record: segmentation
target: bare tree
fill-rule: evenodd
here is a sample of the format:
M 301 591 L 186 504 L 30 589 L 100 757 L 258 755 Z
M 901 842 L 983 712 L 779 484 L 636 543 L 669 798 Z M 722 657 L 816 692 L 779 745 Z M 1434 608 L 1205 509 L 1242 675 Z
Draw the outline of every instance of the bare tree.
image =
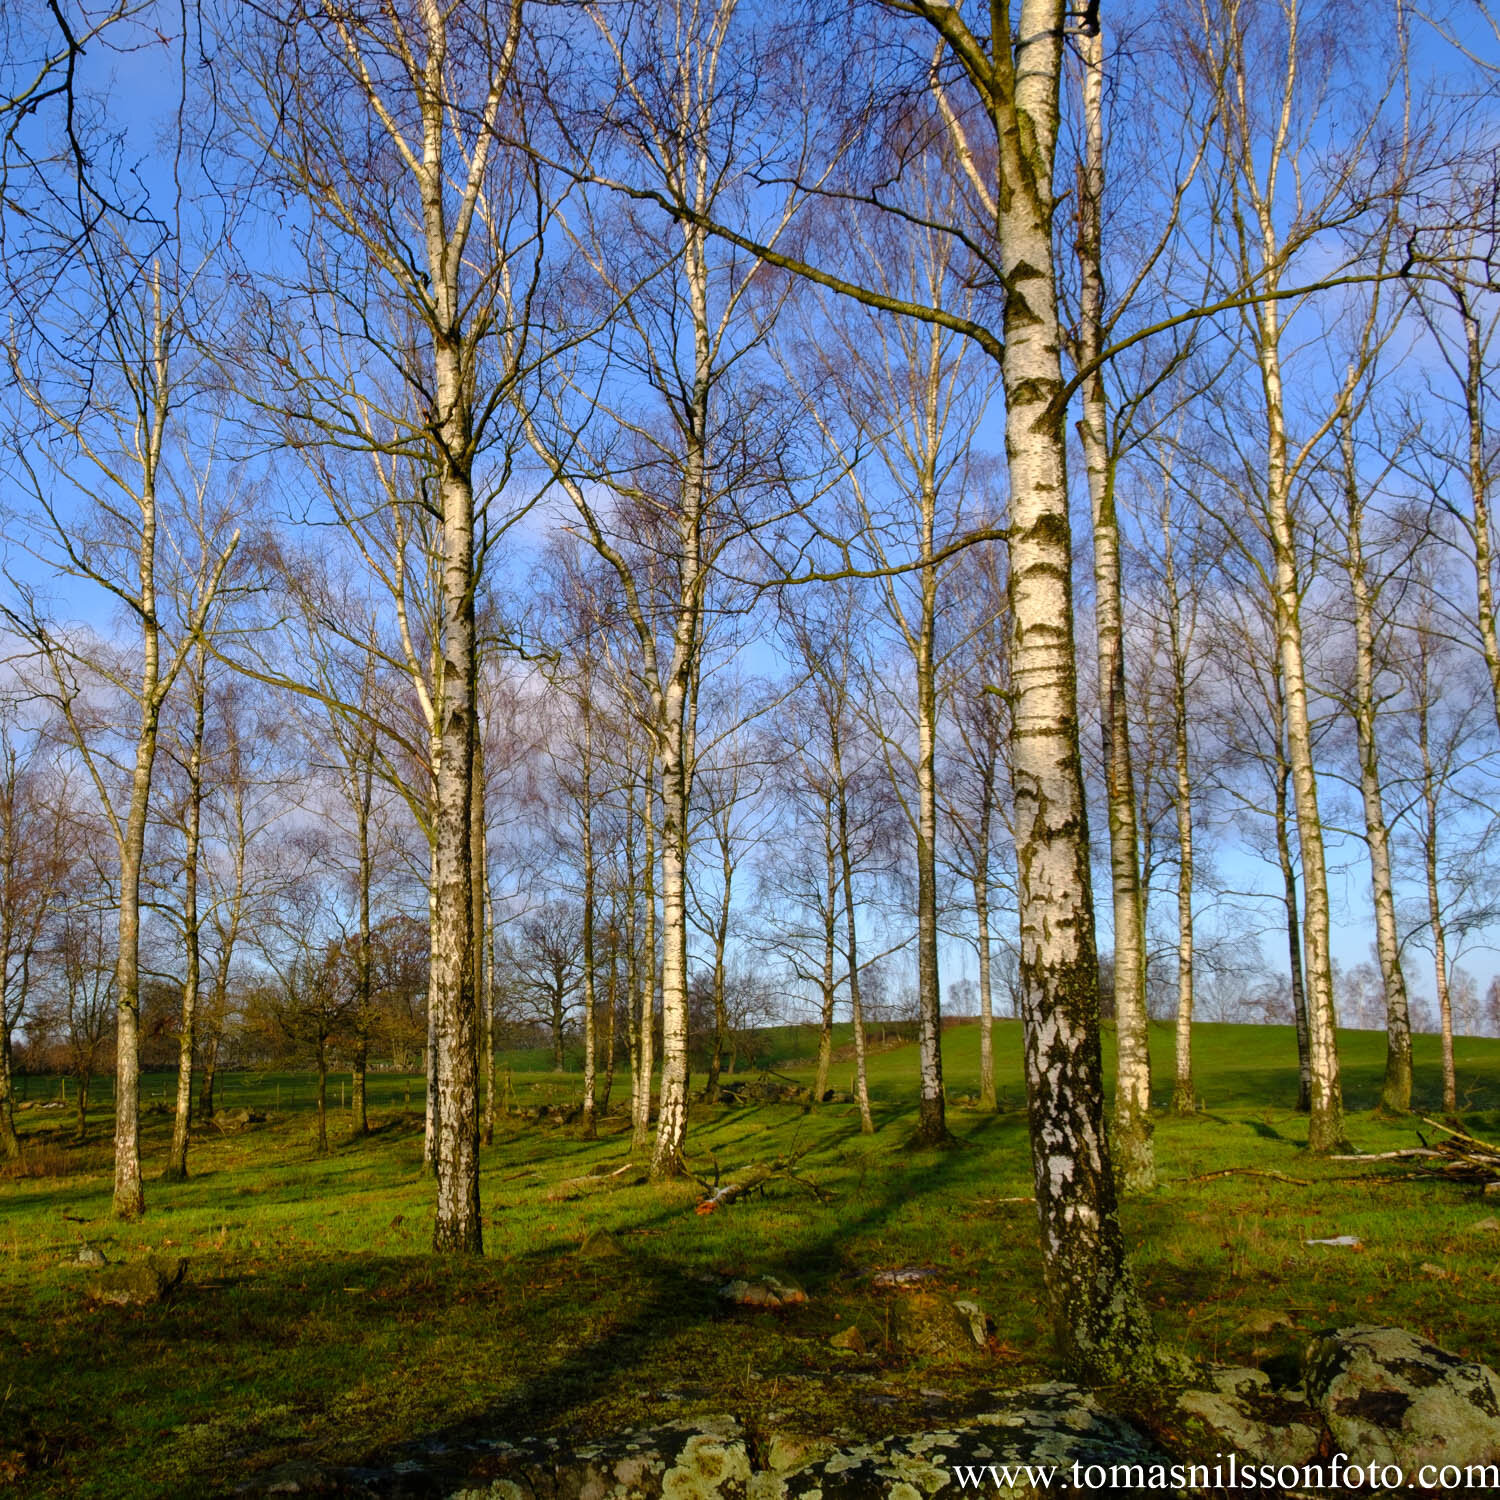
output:
M 499 144 L 516 115 L 523 0 L 506 0 L 455 10 L 418 2 L 360 14 L 322 0 L 302 0 L 268 24 L 254 18 L 236 47 L 241 65 L 238 118 L 270 175 L 310 207 L 304 292 L 338 330 L 341 266 L 356 266 L 389 294 L 394 319 L 390 335 L 363 338 L 364 347 L 410 401 L 380 407 L 380 429 L 369 422 L 370 394 L 380 390 L 379 378 L 348 382 L 310 362 L 294 334 L 273 335 L 270 366 L 280 408 L 305 430 L 308 440 L 413 458 L 432 484 L 421 499 L 441 534 L 439 689 L 434 707 L 431 1011 L 435 1018 L 437 1117 L 435 1249 L 480 1254 L 478 1006 L 473 853 L 475 747 L 478 739 L 476 587 L 490 533 L 504 528 L 477 473 L 497 411 L 510 399 L 525 356 L 526 315 L 505 310 L 538 244 L 533 180 Z
M 139 647 L 123 659 L 80 651 L 80 639 L 46 622 L 33 596 L 17 621 L 45 662 L 54 698 L 94 786 L 119 855 L 119 927 L 114 992 L 118 1013 L 114 1213 L 132 1218 L 145 1211 L 140 1162 L 139 1084 L 140 922 L 141 884 L 161 715 L 168 695 L 203 629 L 239 535 L 193 533 L 183 522 L 172 466 L 175 448 L 189 441 L 181 422 L 170 420 L 191 394 L 188 336 L 195 293 L 191 277 L 157 261 L 147 270 L 134 261 L 130 241 L 119 235 L 107 245 L 97 236 L 88 251 L 89 288 L 101 351 L 87 369 L 87 400 L 76 402 L 78 370 L 46 362 L 29 373 L 14 342 L 9 350 L 16 383 L 44 426 L 45 444 L 18 454 L 37 508 L 34 546 L 58 573 L 84 580 L 124 606 L 139 632 Z M 136 710 L 122 809 L 110 749 L 91 718 L 88 694 L 101 680 Z M 181 574 L 166 592 L 157 578 L 163 527 L 169 525 Z M 166 614 L 175 593 L 176 619 Z
M 12 1071 L 12 1038 L 34 1000 L 34 971 L 38 955 L 67 887 L 70 863 L 70 807 L 74 793 L 60 767 L 55 766 L 45 724 L 28 725 L 12 701 L 0 705 L 0 1154 L 9 1159 L 20 1154 L 14 1123 L 14 1089 Z

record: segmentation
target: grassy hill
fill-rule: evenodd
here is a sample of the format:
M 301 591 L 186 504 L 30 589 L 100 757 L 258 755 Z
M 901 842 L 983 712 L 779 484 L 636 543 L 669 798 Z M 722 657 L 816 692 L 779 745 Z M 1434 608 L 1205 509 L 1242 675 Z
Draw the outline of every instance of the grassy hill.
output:
M 591 1143 L 556 1120 L 507 1115 L 483 1156 L 486 1258 L 458 1266 L 430 1258 L 432 1184 L 421 1175 L 420 1081 L 383 1073 L 372 1080 L 373 1137 L 349 1141 L 346 1115 L 334 1113 L 330 1155 L 311 1150 L 311 1080 L 283 1074 L 226 1078 L 223 1102 L 270 1107 L 272 1119 L 241 1134 L 199 1133 L 187 1183 L 159 1183 L 171 1122 L 165 1111 L 147 1113 L 148 1217 L 133 1226 L 111 1221 L 107 1117 L 96 1110 L 89 1144 L 68 1144 L 72 1116 L 33 1108 L 18 1116 L 29 1148 L 21 1170 L 0 1176 L 0 1479 L 35 1495 L 200 1495 L 299 1466 L 394 1461 L 407 1443 L 459 1431 L 590 1433 L 688 1409 L 778 1412 L 811 1430 L 921 1425 L 933 1387 L 959 1393 L 1041 1379 L 1053 1370 L 1039 1266 L 1016 1023 L 1000 1023 L 996 1042 L 1005 1107 L 996 1115 L 953 1104 L 953 1149 L 914 1150 L 915 1049 L 895 1046 L 870 1060 L 878 1132 L 863 1138 L 850 1106 L 697 1107 L 689 1137 L 693 1169 L 707 1181 L 792 1150 L 824 1201 L 793 1180 L 721 1213 L 698 1215 L 696 1183 L 647 1184 L 620 1115 Z M 1138 1275 L 1164 1338 L 1201 1358 L 1287 1364 L 1313 1330 L 1359 1320 L 1403 1324 L 1459 1352 L 1500 1364 L 1496 1205 L 1474 1188 L 1411 1177 L 1407 1168 L 1310 1160 L 1295 1102 L 1295 1048 L 1289 1031 L 1206 1025 L 1198 1029 L 1200 1114 L 1157 1119 L 1160 1190 L 1122 1209 Z M 982 1302 L 996 1325 L 987 1354 L 951 1367 L 912 1355 L 890 1337 L 891 1298 L 870 1284 L 873 1267 L 931 1264 L 942 1286 Z M 95 1305 L 77 1250 L 89 1242 L 115 1262 L 186 1255 L 187 1281 L 165 1304 L 125 1309 Z M 1416 1124 L 1372 1115 L 1384 1048 L 1379 1034 L 1342 1035 L 1352 1140 L 1367 1151 L 1415 1143 Z M 1460 1092 L 1471 1128 L 1500 1135 L 1500 1042 L 1459 1042 Z M 769 1273 L 800 1280 L 811 1300 L 771 1314 L 726 1310 L 716 1292 L 726 1277 Z M 943 1036 L 947 1086 L 954 1101 L 977 1085 L 977 1027 L 961 1024 Z M 511 1062 L 512 1085 L 521 1104 L 574 1099 L 579 1082 Z M 810 1073 L 811 1032 L 788 1028 L 767 1042 L 770 1061 L 800 1078 Z M 1435 1042 L 1418 1038 L 1419 1103 L 1437 1102 Z M 861 1359 L 834 1351 L 828 1339 L 854 1322 L 871 1348 Z M 1162 1085 L 1170 1075 L 1170 1032 L 1152 1034 Z M 1309 1245 L 1307 1240 L 1356 1235 L 1359 1249 Z

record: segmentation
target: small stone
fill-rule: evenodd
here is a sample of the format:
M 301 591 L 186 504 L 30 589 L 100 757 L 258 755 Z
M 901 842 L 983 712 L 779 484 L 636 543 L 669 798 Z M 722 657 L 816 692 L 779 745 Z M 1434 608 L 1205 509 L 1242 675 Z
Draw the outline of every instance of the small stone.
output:
M 938 1278 L 940 1273 L 937 1267 L 929 1265 L 912 1265 L 879 1270 L 871 1274 L 871 1281 L 874 1286 L 885 1288 L 901 1288 L 921 1285 L 927 1282 Z
M 1308 1403 L 1293 1393 L 1273 1391 L 1263 1371 L 1229 1369 L 1210 1373 L 1215 1391 L 1189 1390 L 1178 1397 L 1177 1408 L 1189 1431 L 1200 1430 L 1217 1447 L 1234 1451 L 1254 1464 L 1301 1466 L 1311 1461 L 1318 1451 L 1322 1433 L 1320 1423 Z
M 1487 1182 L 1483 1189 L 1484 1196 L 1500 1196 L 1500 1180 Z
M 982 1349 L 987 1349 L 991 1325 L 991 1321 L 983 1308 L 973 1300 L 962 1299 L 953 1301 L 953 1307 L 968 1324 L 976 1346 Z
M 948 1364 L 973 1361 L 978 1353 L 972 1323 L 951 1301 L 930 1293 L 912 1293 L 896 1300 L 893 1306 L 896 1341 L 906 1355 L 929 1361 Z
M 867 1344 L 857 1325 L 852 1324 L 831 1337 L 829 1341 L 830 1346 L 837 1350 L 859 1354 L 867 1352 Z
M 579 1247 L 578 1254 L 587 1259 L 602 1259 L 619 1257 L 625 1255 L 625 1250 L 616 1236 L 608 1230 L 594 1229 L 587 1232 Z
M 769 1275 L 754 1281 L 739 1279 L 732 1280 L 721 1286 L 718 1294 L 720 1299 L 734 1305 L 771 1309 L 808 1302 L 807 1293 L 796 1283 Z
M 1500 1219 L 1490 1216 L 1473 1223 L 1470 1227 L 1470 1232 L 1500 1233 Z
M 1423 1262 L 1419 1268 L 1423 1274 L 1436 1279 L 1449 1279 L 1452 1274 L 1448 1269 L 1431 1262 Z
M 1289 1329 L 1293 1327 L 1293 1320 L 1286 1312 L 1277 1310 L 1262 1310 L 1248 1314 L 1242 1325 L 1244 1330 L 1252 1334 L 1264 1335 L 1283 1328 Z
M 153 1258 L 146 1261 L 109 1267 L 89 1286 L 89 1295 L 95 1301 L 118 1306 L 145 1306 L 160 1302 L 170 1295 L 183 1281 L 187 1266 L 186 1258 L 171 1260 Z
M 1209 1370 L 1208 1379 L 1214 1390 L 1221 1394 L 1231 1396 L 1248 1395 L 1260 1390 L 1269 1389 L 1271 1379 L 1264 1371 L 1253 1367 L 1221 1367 Z
M 79 1249 L 76 1258 L 76 1263 L 85 1266 L 95 1268 L 101 1268 L 109 1264 L 106 1255 L 98 1246 L 92 1243 L 87 1243 Z

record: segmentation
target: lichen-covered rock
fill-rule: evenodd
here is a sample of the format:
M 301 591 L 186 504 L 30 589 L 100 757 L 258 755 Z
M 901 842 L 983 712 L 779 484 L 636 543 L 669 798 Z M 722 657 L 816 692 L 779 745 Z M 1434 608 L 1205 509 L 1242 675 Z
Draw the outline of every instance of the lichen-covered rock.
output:
M 185 1257 L 172 1260 L 154 1257 L 145 1261 L 108 1267 L 89 1286 L 89 1295 L 95 1301 L 118 1306 L 149 1305 L 162 1301 L 183 1282 L 187 1264 Z
M 108 1264 L 107 1257 L 101 1248 L 94 1243 L 90 1242 L 84 1244 L 76 1254 L 75 1263 L 81 1265 L 97 1269 L 102 1268 Z
M 1150 1496 L 1157 1500 L 1179 1493 L 1170 1486 L 1171 1462 L 1132 1426 L 1104 1411 L 1092 1396 L 1068 1384 L 1050 1383 L 1006 1393 L 992 1409 L 953 1429 L 888 1438 L 868 1444 L 841 1445 L 826 1455 L 784 1473 L 760 1472 L 753 1477 L 748 1500 L 924 1500 L 928 1496 L 960 1493 L 955 1467 L 968 1465 L 972 1482 L 962 1487 L 997 1500 L 1034 1500 L 1066 1492 L 1076 1463 L 1090 1488 L 1116 1497 Z M 1039 1471 L 1050 1470 L 1050 1483 Z
M 939 1363 L 972 1362 L 980 1355 L 982 1340 L 977 1342 L 971 1317 L 952 1301 L 943 1296 L 929 1293 L 914 1293 L 900 1297 L 892 1305 L 892 1324 L 896 1342 L 904 1354 L 926 1361 Z M 981 1329 L 984 1316 L 979 1313 Z
M 1338 1447 L 1356 1463 L 1394 1463 L 1411 1473 L 1423 1464 L 1484 1464 L 1500 1462 L 1500 1378 L 1486 1366 L 1460 1358 L 1401 1329 L 1357 1326 L 1321 1334 L 1307 1349 L 1304 1365 L 1307 1393 L 1323 1415 Z
M 582 1258 L 599 1260 L 622 1257 L 626 1254 L 626 1250 L 616 1235 L 608 1230 L 596 1228 L 586 1232 L 577 1252 Z
M 969 1299 L 957 1299 L 952 1304 L 955 1310 L 967 1323 L 976 1346 L 981 1349 L 987 1348 L 989 1337 L 993 1324 L 987 1313 L 981 1305 Z
M 860 1354 L 867 1352 L 867 1344 L 858 1326 L 852 1323 L 833 1335 L 828 1341 L 831 1347 L 842 1352 Z
M 793 1281 L 768 1275 L 753 1281 L 735 1279 L 723 1285 L 717 1293 L 720 1299 L 733 1305 L 750 1307 L 773 1308 L 804 1303 L 808 1300 L 806 1292 Z
M 919 1287 L 928 1282 L 939 1279 L 941 1274 L 937 1267 L 929 1265 L 910 1265 L 878 1269 L 870 1274 L 871 1285 L 879 1288 L 900 1289 Z
M 741 1425 L 731 1416 L 710 1416 L 650 1429 L 637 1429 L 608 1441 L 565 1449 L 554 1438 L 495 1445 L 484 1465 L 488 1482 L 453 1492 L 452 1500 L 635 1500 L 659 1496 L 666 1500 L 746 1500 L 751 1474 L 749 1450 Z
M 1265 1372 L 1249 1367 L 1221 1367 L 1207 1372 L 1208 1389 L 1189 1389 L 1178 1399 L 1177 1408 L 1187 1434 L 1205 1439 L 1192 1445 L 1203 1452 L 1232 1451 L 1255 1464 L 1302 1465 L 1314 1460 L 1322 1437 L 1322 1422 L 1301 1391 L 1274 1391 Z

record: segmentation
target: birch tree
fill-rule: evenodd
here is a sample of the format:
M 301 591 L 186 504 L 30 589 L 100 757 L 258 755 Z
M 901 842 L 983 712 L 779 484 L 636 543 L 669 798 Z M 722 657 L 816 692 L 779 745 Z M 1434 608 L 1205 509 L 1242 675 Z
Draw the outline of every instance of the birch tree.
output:
M 58 574 L 81 580 L 123 606 L 137 635 L 124 654 L 86 650 L 81 635 L 48 622 L 33 596 L 18 621 L 45 665 L 52 696 L 90 779 L 118 854 L 118 919 L 114 985 L 117 1073 L 113 1210 L 117 1217 L 137 1218 L 146 1207 L 141 1174 L 139 1096 L 140 933 L 142 878 L 163 706 L 204 627 L 239 535 L 202 535 L 197 551 L 174 498 L 173 461 L 178 446 L 190 440 L 177 413 L 192 397 L 187 327 L 193 317 L 192 280 L 157 260 L 148 268 L 134 262 L 129 241 L 118 234 L 111 243 L 93 242 L 79 294 L 99 318 L 89 332 L 99 343 L 83 370 L 43 363 L 28 370 L 19 346 L 9 349 L 15 383 L 41 423 L 42 442 L 17 454 L 35 504 L 33 547 Z M 91 697 L 101 683 L 133 710 L 133 723 L 118 730 L 130 743 L 116 760 L 107 734 L 96 733 Z M 166 527 L 179 574 L 171 591 L 157 576 Z
M 499 143 L 516 111 L 516 63 L 522 37 L 522 0 L 449 10 L 427 0 L 360 14 L 322 0 L 304 0 L 238 47 L 245 81 L 237 86 L 239 122 L 273 178 L 307 204 L 310 226 L 304 259 L 314 305 L 338 305 L 341 267 L 356 267 L 400 306 L 402 334 L 369 349 L 400 387 L 414 392 L 416 412 L 389 411 L 399 449 L 418 458 L 434 484 L 424 499 L 441 534 L 441 696 L 435 708 L 437 763 L 434 768 L 433 933 L 429 1004 L 434 1015 L 437 1110 L 435 1250 L 480 1254 L 478 1009 L 473 852 L 474 747 L 478 738 L 476 588 L 484 552 L 487 491 L 476 478 L 496 411 L 510 400 L 520 361 L 521 325 L 507 305 L 513 256 L 536 249 L 531 181 Z M 318 438 L 372 450 L 359 405 L 338 380 L 301 379 L 287 392 L 299 417 Z M 295 377 L 309 374 L 308 352 L 295 334 L 286 362 Z
M 660 1178 L 681 1172 L 688 1103 L 688 929 L 686 883 L 690 858 L 698 689 L 715 582 L 723 559 L 782 503 L 776 463 L 783 444 L 774 406 L 748 373 L 781 294 L 763 287 L 759 258 L 715 242 L 701 222 L 742 189 L 747 170 L 733 122 L 740 86 L 735 0 L 706 4 L 675 0 L 666 5 L 588 6 L 606 72 L 608 100 L 569 98 L 563 80 L 554 80 L 555 112 L 568 160 L 617 172 L 621 200 L 584 199 L 573 241 L 597 284 L 598 324 L 619 310 L 602 364 L 579 367 L 548 419 L 529 424 L 536 450 L 576 509 L 582 533 L 618 577 L 623 617 L 630 629 L 660 789 L 662 1075 L 652 1174 Z M 626 203 L 660 198 L 671 218 L 636 213 Z M 614 137 L 597 144 L 592 132 L 602 112 L 610 119 Z M 772 210 L 772 238 L 791 211 L 778 203 Z
M 1192 42 L 1213 84 L 1225 205 L 1219 227 L 1236 284 L 1262 295 L 1239 315 L 1260 395 L 1263 447 L 1255 466 L 1259 523 L 1268 539 L 1290 769 L 1303 875 L 1303 941 L 1311 1075 L 1310 1148 L 1321 1155 L 1344 1146 L 1343 1109 L 1333 1003 L 1328 882 L 1301 611 L 1308 580 L 1299 557 L 1297 492 L 1324 438 L 1351 404 L 1355 375 L 1337 381 L 1299 439 L 1294 436 L 1285 382 L 1291 342 L 1282 297 L 1297 259 L 1326 245 L 1333 225 L 1369 225 L 1368 203 L 1393 190 L 1388 182 L 1366 182 L 1385 120 L 1385 97 L 1399 80 L 1399 33 L 1396 59 L 1381 57 L 1371 72 L 1374 82 L 1345 114 L 1350 123 L 1328 168 L 1315 182 L 1303 168 L 1322 132 L 1331 83 L 1332 33 L 1343 19 L 1299 0 L 1233 0 L 1225 6 L 1198 8 Z M 1380 301 L 1374 297 L 1354 314 L 1365 329 L 1358 343 L 1369 348 Z M 1404 152 L 1397 121 L 1395 154 Z
M 1098 974 L 1079 738 L 1072 602 L 1072 544 L 1066 485 L 1066 412 L 1053 238 L 1054 188 L 1066 15 L 1060 0 L 993 6 L 977 31 L 956 7 L 933 0 L 882 0 L 881 10 L 914 23 L 906 37 L 922 37 L 923 76 L 966 183 L 962 220 L 952 227 L 996 301 L 972 317 L 904 304 L 823 264 L 781 251 L 733 224 L 714 223 L 715 232 L 785 269 L 888 312 L 926 318 L 966 335 L 999 364 L 1006 406 L 1013 705 L 1013 794 L 1017 831 L 1021 940 L 1020 979 L 1034 1178 L 1048 1292 L 1059 1340 L 1069 1364 L 1092 1378 L 1114 1379 L 1149 1368 L 1155 1357 L 1154 1335 L 1129 1269 L 1118 1221 L 1110 1148 L 1104 1132 Z M 709 214 L 678 203 L 677 218 L 703 224 Z M 862 115 L 856 129 L 861 135 L 884 123 Z M 879 202 L 880 190 L 860 183 L 861 195 Z

